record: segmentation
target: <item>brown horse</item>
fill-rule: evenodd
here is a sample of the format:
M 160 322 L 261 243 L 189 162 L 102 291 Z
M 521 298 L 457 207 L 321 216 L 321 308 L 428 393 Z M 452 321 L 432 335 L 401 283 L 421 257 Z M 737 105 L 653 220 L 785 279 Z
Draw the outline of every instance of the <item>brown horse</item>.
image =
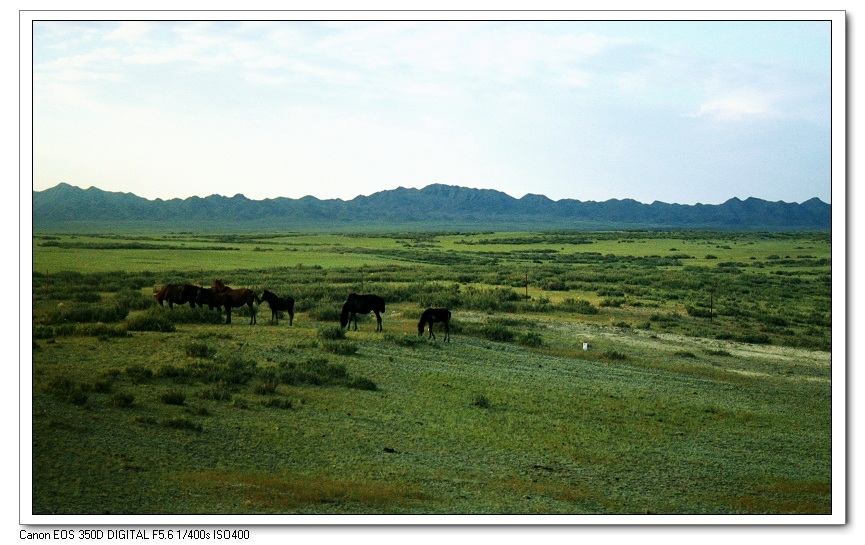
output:
M 195 308 L 198 292 L 201 288 L 198 286 L 186 284 L 182 285 L 166 284 L 163 288 L 158 291 L 154 295 L 160 306 L 164 306 L 164 301 L 167 301 L 171 310 L 173 310 L 173 305 L 176 304 L 180 305 L 188 303 L 192 308 Z
M 227 317 L 226 324 L 231 324 L 231 308 L 246 305 L 249 307 L 251 318 L 250 325 L 256 324 L 256 312 L 253 303 L 261 304 L 261 300 L 253 290 L 247 288 L 233 289 L 225 285 L 222 280 L 218 279 L 213 282 L 211 287 L 215 293 L 223 296 L 220 304 L 226 308 Z

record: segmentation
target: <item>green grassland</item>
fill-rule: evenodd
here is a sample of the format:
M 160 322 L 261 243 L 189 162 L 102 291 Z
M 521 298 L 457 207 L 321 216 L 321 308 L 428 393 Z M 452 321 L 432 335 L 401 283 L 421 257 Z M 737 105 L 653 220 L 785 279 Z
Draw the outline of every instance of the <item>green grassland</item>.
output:
M 191 235 L 38 235 L 33 238 L 33 514 L 831 514 L 831 236 L 824 233 L 631 232 L 463 233 Z M 270 290 L 297 299 L 295 321 L 272 324 L 267 303 L 257 308 L 257 325 L 243 309 L 235 309 L 231 326 L 217 310 L 158 307 L 152 295 L 164 282 L 208 284 L 217 277 L 234 287 Z M 381 334 L 366 317 L 355 331 L 338 328 L 339 308 L 349 292 L 377 292 L 388 301 Z M 450 343 L 417 336 L 418 315 L 427 306 L 446 306 L 454 312 Z

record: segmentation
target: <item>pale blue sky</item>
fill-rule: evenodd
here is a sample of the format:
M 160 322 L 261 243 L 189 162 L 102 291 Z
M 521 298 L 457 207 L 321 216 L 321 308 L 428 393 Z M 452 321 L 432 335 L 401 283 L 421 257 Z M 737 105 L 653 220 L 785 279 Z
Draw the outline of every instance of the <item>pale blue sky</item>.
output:
M 40 191 L 62 182 L 155 198 L 243 194 L 252 199 L 306 196 L 347 199 L 401 186 L 419 188 L 434 183 L 498 189 L 518 198 L 529 192 L 586 201 L 631 198 L 642 202 L 719 203 L 733 197 L 801 202 L 814 196 L 831 203 L 831 25 L 829 21 L 522 21 L 310 22 L 288 21 L 228 22 L 150 22 L 93 21 L 36 21 L 33 25 L 33 188 Z

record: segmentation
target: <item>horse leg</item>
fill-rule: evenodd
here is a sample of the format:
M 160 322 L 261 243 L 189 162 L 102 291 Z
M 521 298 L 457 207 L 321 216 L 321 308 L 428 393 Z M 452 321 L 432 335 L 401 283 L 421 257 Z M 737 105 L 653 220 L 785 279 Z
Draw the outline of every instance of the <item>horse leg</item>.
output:
M 433 330 L 434 323 L 435 322 L 431 321 L 428 323 L 429 327 L 429 339 L 435 339 L 434 331 Z
M 278 311 L 271 309 L 272 310 L 272 314 L 271 323 L 275 322 L 273 321 L 275 320 L 276 321 L 276 325 L 278 325 Z
M 227 304 L 225 305 L 227 318 L 225 323 L 227 324 L 231 324 L 231 304 Z
M 444 322 L 445 330 L 445 341 L 448 342 L 450 341 L 449 336 L 449 322 L 447 321 Z
M 382 320 L 380 315 L 378 311 L 376 310 L 374 311 L 377 321 L 377 326 L 376 331 L 378 332 L 382 331 Z
M 250 325 L 252 325 L 256 323 L 256 313 L 252 302 L 249 302 L 248 304 L 249 310 L 250 308 L 251 318 Z
M 354 330 L 357 331 L 357 314 L 354 312 L 353 311 L 350 317 L 350 324 L 353 319 L 354 322 Z

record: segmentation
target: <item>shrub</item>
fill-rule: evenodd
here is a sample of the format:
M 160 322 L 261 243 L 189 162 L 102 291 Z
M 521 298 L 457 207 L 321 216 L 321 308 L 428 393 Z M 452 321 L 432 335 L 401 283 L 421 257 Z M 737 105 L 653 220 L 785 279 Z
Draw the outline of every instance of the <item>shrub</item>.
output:
M 187 356 L 206 359 L 210 359 L 214 357 L 216 353 L 216 349 L 206 343 L 194 341 L 186 345 L 185 352 Z
M 88 401 L 88 396 L 82 387 L 66 377 L 61 377 L 51 380 L 47 385 L 46 390 L 55 397 L 62 400 L 70 402 L 76 405 L 83 405 Z
M 278 397 L 271 397 L 263 401 L 262 400 L 262 405 L 269 408 L 292 409 L 293 407 L 293 402 L 287 399 Z
M 199 307 L 193 308 L 185 306 L 175 306 L 173 310 L 169 311 L 163 309 L 153 308 L 154 312 L 162 312 L 168 320 L 175 324 L 221 324 L 223 321 L 223 316 L 221 312 L 204 307 Z M 245 316 L 239 309 L 232 309 L 233 316 Z M 244 305 L 243 309 L 247 309 L 246 316 L 249 316 L 248 309 Z
M 173 391 L 165 392 L 160 395 L 160 398 L 163 403 L 171 405 L 183 405 L 185 402 L 185 394 L 180 391 L 175 390 Z
M 55 328 L 50 326 L 38 325 L 34 325 L 32 332 L 34 340 L 39 339 L 52 339 L 56 336 L 55 332 Z
M 318 306 L 309 310 L 307 315 L 312 319 L 323 322 L 338 322 L 340 317 L 340 310 L 331 305 L 326 305 L 322 306 Z M 295 311 L 302 310 L 301 308 L 296 307 Z
M 206 377 L 212 382 L 223 382 L 230 385 L 245 385 L 255 374 L 255 362 L 245 360 L 236 356 L 232 356 L 220 365 L 216 366 L 210 366 L 210 371 Z
M 384 336 L 385 340 L 393 343 L 398 346 L 409 348 L 415 348 L 420 345 L 425 344 L 426 340 L 425 336 L 420 336 L 409 334 L 398 335 L 390 333 L 386 333 Z
M 88 303 L 95 303 L 99 302 L 103 299 L 100 294 L 94 291 L 84 291 L 73 294 L 72 300 L 77 302 Z
M 203 427 L 199 424 L 192 421 L 186 418 L 180 417 L 167 419 L 162 421 L 161 425 L 165 427 L 183 430 L 187 430 L 199 432 L 203 431 Z
M 275 369 L 267 369 L 262 371 L 258 375 L 258 382 L 254 389 L 255 393 L 262 395 L 270 395 L 275 394 L 279 383 L 279 378 Z
M 487 397 L 483 395 L 476 395 L 471 404 L 476 407 L 487 409 L 491 407 L 491 403 Z
M 763 317 L 763 322 L 771 325 L 781 327 L 788 326 L 789 324 L 788 320 L 783 317 L 775 315 L 768 315 Z
M 345 331 L 338 325 L 333 325 L 329 326 L 322 327 L 318 329 L 318 336 L 325 339 L 334 340 L 339 340 L 345 338 Z
M 687 351 L 678 351 L 674 352 L 675 356 L 688 358 L 695 359 L 696 359 L 696 355 L 694 353 Z
M 127 408 L 133 405 L 134 400 L 134 396 L 131 394 L 123 392 L 118 392 L 112 396 L 111 401 L 113 406 L 120 408 Z
M 734 335 L 733 339 L 739 342 L 755 344 L 771 344 L 771 338 L 767 334 L 759 332 L 748 332 L 742 334 Z
M 357 377 L 352 379 L 348 384 L 348 387 L 355 389 L 370 391 L 377 391 L 377 386 L 372 380 L 362 377 Z
M 358 350 L 358 346 L 354 342 L 340 341 L 326 341 L 322 344 L 322 348 L 326 351 L 338 355 L 350 356 L 355 354 Z
M 113 337 L 123 337 L 128 336 L 128 332 L 125 326 L 100 323 L 87 323 L 71 324 L 72 323 L 52 326 L 40 325 L 34 325 L 33 330 L 33 339 L 52 339 L 59 336 L 92 336 L 97 337 L 103 340 Z
M 668 323 L 674 323 L 678 322 L 680 318 L 677 314 L 673 313 L 665 314 L 656 314 L 651 315 L 649 319 L 651 322 Z
M 46 317 L 46 323 L 51 324 L 59 324 L 89 322 L 117 322 L 122 320 L 128 315 L 128 309 L 119 305 L 115 305 L 91 304 L 84 303 L 80 304 L 58 306 Z
M 153 308 L 152 310 L 134 314 L 127 318 L 127 329 L 131 331 L 175 332 L 176 328 L 175 324 L 164 314 Z
M 231 400 L 231 405 L 236 408 L 240 409 L 245 410 L 249 408 L 249 401 L 245 398 L 240 396 L 234 395 Z
M 616 351 L 605 351 L 600 354 L 600 356 L 602 359 L 610 361 L 623 361 L 628 359 L 628 356 L 626 354 Z
M 377 386 L 371 380 L 361 377 L 354 377 L 350 375 L 344 365 L 330 364 L 326 358 L 310 358 L 305 361 L 296 363 L 290 362 L 284 364 L 279 374 L 279 379 L 282 383 L 291 385 L 306 384 L 318 386 L 323 385 L 335 385 L 364 390 L 376 390 Z
M 201 398 L 219 401 L 226 401 L 231 399 L 233 395 L 233 388 L 225 382 L 220 382 L 201 392 Z
M 461 305 L 466 308 L 487 312 L 504 311 L 514 310 L 516 307 L 515 302 L 520 301 L 523 297 L 512 289 L 508 288 L 497 288 L 490 290 L 482 290 L 470 287 L 465 290 L 461 301 Z
M 540 335 L 534 332 L 528 332 L 523 334 L 518 338 L 517 343 L 523 346 L 535 348 L 541 347 L 543 345 L 543 341 Z
M 512 342 L 515 337 L 514 331 L 499 323 L 488 323 L 483 326 L 480 331 L 481 335 L 489 340 L 497 342 Z
M 598 314 L 599 310 L 587 300 L 581 299 L 568 298 L 558 305 L 563 310 L 580 314 L 591 315 Z
M 710 309 L 706 308 L 697 307 L 686 305 L 685 309 L 689 316 L 696 317 L 709 318 L 713 317 L 713 313 Z
M 123 289 L 115 294 L 115 300 L 117 304 L 126 308 L 129 310 L 145 310 L 155 306 L 157 303 L 154 297 L 145 295 L 138 291 L 131 289 Z
M 135 383 L 143 383 L 153 378 L 153 371 L 139 364 L 134 364 L 126 367 L 124 370 L 125 374 Z
M 188 369 L 179 367 L 172 364 L 166 364 L 156 369 L 154 373 L 156 377 L 167 378 L 182 378 L 187 377 L 191 374 Z
M 100 323 L 87 323 L 83 324 L 76 324 L 72 334 L 83 336 L 92 336 L 97 337 L 103 340 L 114 337 L 124 337 L 128 336 L 128 332 L 126 328 L 120 325 L 115 325 Z

